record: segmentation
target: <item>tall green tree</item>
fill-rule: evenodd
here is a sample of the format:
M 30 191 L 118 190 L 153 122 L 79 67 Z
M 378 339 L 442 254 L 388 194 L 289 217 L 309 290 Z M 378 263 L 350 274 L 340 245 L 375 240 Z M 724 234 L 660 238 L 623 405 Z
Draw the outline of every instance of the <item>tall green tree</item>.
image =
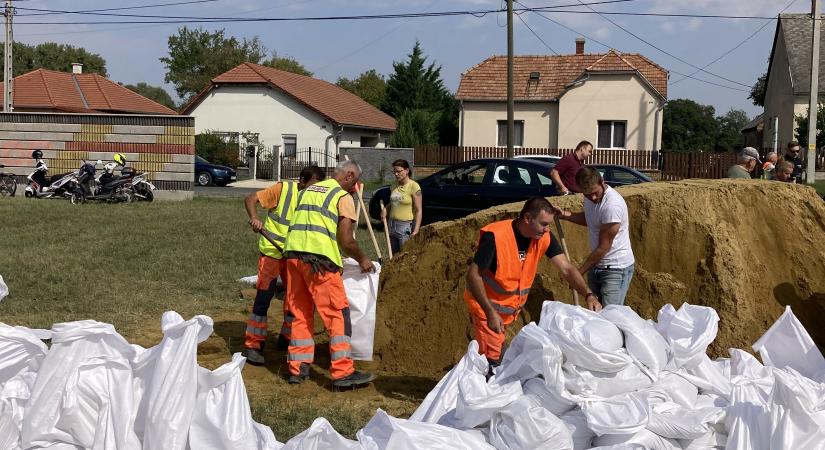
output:
M 161 87 L 150 85 L 144 82 L 140 82 L 135 85 L 127 84 L 123 86 L 128 89 L 167 107 L 174 110 L 177 108 L 171 96 Z
M 799 114 L 795 116 L 797 126 L 795 129 L 796 137 L 802 149 L 807 149 L 809 128 L 809 120 L 807 111 L 803 114 Z M 825 147 L 825 104 L 819 103 L 817 110 L 817 121 L 816 144 L 817 149 Z
M 432 63 L 428 64 L 420 44 L 417 40 L 406 61 L 392 63 L 394 70 L 387 81 L 386 90 L 386 96 L 382 104 L 382 110 L 399 119 L 406 110 L 423 110 L 438 114 L 437 126 L 439 144 L 454 144 L 457 136 L 458 112 L 457 102 L 454 97 L 445 87 L 440 74 L 441 67 Z
M 767 71 L 759 77 L 752 87 L 750 92 L 747 98 L 751 99 L 753 104 L 757 106 L 763 107 L 765 99 L 767 84 L 766 86 L 767 76 Z
M 168 38 L 169 55 L 160 59 L 167 68 L 165 81 L 174 84 L 177 95 L 185 101 L 209 84 L 210 80 L 216 76 L 247 61 L 257 63 L 264 59 L 267 50 L 258 37 L 240 40 L 234 37 L 226 37 L 223 29 L 212 32 L 201 29 L 190 29 L 184 26 L 178 30 L 177 34 Z
M 67 72 L 72 72 L 72 63 L 83 63 L 83 73 L 96 73 L 107 77 L 106 62 L 100 55 L 92 53 L 80 47 L 50 42 L 34 45 L 30 45 L 18 42 L 13 42 L 13 77 L 41 68 L 58 71 Z M 0 46 L 0 59 L 4 58 L 4 48 Z
M 713 107 L 708 105 L 701 105 L 689 99 L 675 99 L 667 102 L 663 115 L 662 150 L 669 151 L 691 152 L 696 151 L 713 151 L 716 147 L 719 131 L 719 125 L 715 117 L 715 111 Z
M 374 69 L 370 69 L 352 80 L 345 77 L 341 77 L 337 80 L 336 85 L 357 95 L 375 107 L 380 108 L 386 97 L 386 87 L 387 83 L 382 75 L 378 73 Z
M 292 57 L 287 56 L 283 57 L 278 56 L 277 52 L 273 52 L 271 57 L 262 63 L 262 65 L 285 71 L 307 76 L 311 76 L 314 74 L 305 68 L 302 64 Z
M 741 130 L 749 121 L 748 115 L 745 111 L 731 108 L 725 115 L 717 117 L 719 131 L 719 135 L 717 139 L 716 146 L 716 151 L 730 151 L 739 150 L 742 146 L 743 140 Z
M 390 140 L 391 147 L 412 148 L 424 145 L 432 145 L 438 143 L 438 122 L 440 117 L 440 113 L 422 109 L 408 109 L 402 113 L 397 122 L 397 128 Z

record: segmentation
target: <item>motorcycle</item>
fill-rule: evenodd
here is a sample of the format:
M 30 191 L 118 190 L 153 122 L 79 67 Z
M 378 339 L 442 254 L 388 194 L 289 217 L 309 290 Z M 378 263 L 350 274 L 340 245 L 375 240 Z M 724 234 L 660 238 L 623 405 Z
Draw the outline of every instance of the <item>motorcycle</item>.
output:
M 32 173 L 27 176 L 27 184 L 24 195 L 28 198 L 71 198 L 71 192 L 73 184 L 73 180 L 78 176 L 78 172 L 70 172 L 47 177 L 48 169 L 47 164 L 43 160 L 38 158 L 35 169 Z
M 143 201 L 152 202 L 154 197 L 153 191 L 157 188 L 147 179 L 148 174 L 140 172 L 133 174 L 131 184 L 135 199 L 139 201 Z M 127 167 L 123 170 L 131 169 Z
M 73 189 L 71 198 L 73 203 L 83 203 L 87 201 L 104 201 L 109 203 L 128 202 L 132 202 L 131 176 L 127 175 L 123 176 L 114 176 L 112 163 L 108 164 L 100 176 L 95 178 L 96 169 L 94 164 L 89 162 L 84 161 L 80 169 L 75 188 Z

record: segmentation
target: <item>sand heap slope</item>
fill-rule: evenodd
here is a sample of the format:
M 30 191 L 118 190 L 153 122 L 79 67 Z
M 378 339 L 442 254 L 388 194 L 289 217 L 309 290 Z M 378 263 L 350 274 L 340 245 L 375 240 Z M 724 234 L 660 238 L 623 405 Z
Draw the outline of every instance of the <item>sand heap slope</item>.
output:
M 628 203 L 631 220 L 631 239 L 636 259 L 636 271 L 626 302 L 643 317 L 655 319 L 658 309 L 666 303 L 680 304 L 687 302 L 714 307 L 721 317 L 718 338 L 708 352 L 713 356 L 727 356 L 727 348 L 748 348 L 789 304 L 820 346 L 825 343 L 825 204 L 810 187 L 763 181 L 689 180 L 669 183 L 651 183 L 619 189 Z M 496 220 L 515 217 L 522 204 L 509 204 L 480 212 L 463 219 L 424 227 L 382 272 L 376 331 L 376 354 L 382 371 L 402 375 L 438 376 L 460 358 L 473 334 L 462 297 L 466 269 L 481 227 Z M 538 319 L 542 301 L 550 299 L 572 302 L 570 290 L 545 259 L 541 265 L 522 318 L 510 330 L 511 337 L 524 323 Z M 585 228 L 563 221 L 573 261 L 580 264 L 589 252 Z M 583 198 L 570 196 L 550 199 L 562 208 L 581 211 Z

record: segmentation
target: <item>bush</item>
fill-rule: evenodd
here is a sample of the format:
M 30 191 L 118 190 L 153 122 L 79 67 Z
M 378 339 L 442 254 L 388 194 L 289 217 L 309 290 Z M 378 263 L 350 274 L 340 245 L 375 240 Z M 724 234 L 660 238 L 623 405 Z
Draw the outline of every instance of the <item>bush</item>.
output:
M 212 163 L 227 166 L 235 168 L 242 164 L 239 158 L 239 146 L 237 142 L 225 142 L 223 135 L 211 133 L 203 133 L 195 135 L 195 150 L 196 154 Z

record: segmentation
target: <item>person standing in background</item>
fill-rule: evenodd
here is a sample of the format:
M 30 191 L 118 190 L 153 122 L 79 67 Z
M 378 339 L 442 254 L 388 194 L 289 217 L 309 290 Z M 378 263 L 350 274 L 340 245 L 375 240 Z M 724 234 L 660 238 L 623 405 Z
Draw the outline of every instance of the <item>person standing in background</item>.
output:
M 418 233 L 421 225 L 423 213 L 422 204 L 423 200 L 420 186 L 411 177 L 412 173 L 408 162 L 402 158 L 392 162 L 392 168 L 396 181 L 390 188 L 390 202 L 381 212 L 381 219 L 388 218 L 391 249 L 393 253 L 397 253 L 407 240 L 413 235 Z
M 585 140 L 580 142 L 576 147 L 574 152 L 566 155 L 558 162 L 550 172 L 550 177 L 557 187 L 558 191 L 560 195 L 567 195 L 573 193 L 580 193 L 581 191 L 576 181 L 576 174 L 584 165 L 585 160 L 590 156 L 593 150 L 593 145 L 589 142 Z

